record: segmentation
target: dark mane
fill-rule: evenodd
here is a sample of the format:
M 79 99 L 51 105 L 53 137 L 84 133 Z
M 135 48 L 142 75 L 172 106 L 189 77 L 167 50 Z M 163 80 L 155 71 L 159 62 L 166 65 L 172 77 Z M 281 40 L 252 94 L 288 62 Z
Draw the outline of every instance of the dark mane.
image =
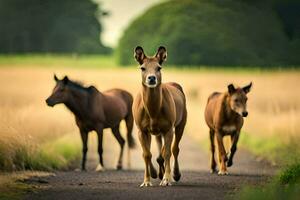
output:
M 77 81 L 69 80 L 68 83 L 68 85 L 77 89 L 86 90 L 90 89 L 88 88 L 90 87 L 85 87 L 83 84 L 83 83 Z

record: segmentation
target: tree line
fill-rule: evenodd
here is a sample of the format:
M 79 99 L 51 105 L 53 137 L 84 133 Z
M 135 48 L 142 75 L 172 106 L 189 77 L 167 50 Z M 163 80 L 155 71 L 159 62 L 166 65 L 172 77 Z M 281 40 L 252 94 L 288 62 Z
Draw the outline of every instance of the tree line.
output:
M 132 49 L 138 45 L 142 45 L 146 50 L 150 54 L 154 52 L 158 46 L 163 45 L 168 46 L 168 63 L 176 65 L 208 65 L 235 66 L 239 65 L 246 66 L 275 66 L 300 65 L 300 2 L 296 0 L 221 0 L 170 0 L 172 1 L 163 2 L 149 9 L 130 24 L 121 38 L 117 50 L 117 56 L 120 64 L 126 65 L 133 64 L 132 53 Z
M 99 22 L 103 16 L 102 11 L 99 5 L 89 0 L 0 0 L 0 53 L 13 53 L 36 52 L 81 53 L 108 53 L 112 50 L 103 45 L 100 40 L 100 36 L 102 28 Z

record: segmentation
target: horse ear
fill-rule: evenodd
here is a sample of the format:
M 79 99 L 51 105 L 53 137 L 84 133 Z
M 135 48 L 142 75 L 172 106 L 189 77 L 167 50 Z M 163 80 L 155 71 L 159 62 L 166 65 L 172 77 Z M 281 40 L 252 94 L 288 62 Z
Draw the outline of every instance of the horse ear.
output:
M 246 93 L 250 92 L 252 86 L 252 82 L 250 82 L 250 84 L 242 88 L 245 93 L 248 94 Z
M 54 75 L 54 80 L 57 82 L 59 80 L 56 75 L 55 73 Z
M 141 65 L 144 63 L 144 59 L 147 58 L 145 54 L 144 55 L 144 51 L 142 47 L 141 46 L 137 46 L 134 51 L 134 56 L 137 62 Z
M 233 84 L 229 84 L 228 86 L 228 90 L 229 94 L 233 94 L 236 90 Z
M 160 65 L 165 61 L 166 61 L 167 57 L 167 51 L 165 47 L 164 46 L 160 46 L 157 51 L 156 55 L 154 56 L 157 58 Z
M 64 84 L 66 84 L 70 81 L 69 80 L 67 76 L 65 76 L 62 81 L 63 81 Z

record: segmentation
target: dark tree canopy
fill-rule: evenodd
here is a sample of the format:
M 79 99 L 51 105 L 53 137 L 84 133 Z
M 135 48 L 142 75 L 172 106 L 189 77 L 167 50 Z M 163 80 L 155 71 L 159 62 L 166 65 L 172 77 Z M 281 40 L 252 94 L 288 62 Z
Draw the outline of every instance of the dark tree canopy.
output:
M 87 53 L 108 53 L 110 50 L 102 45 L 100 41 L 101 26 L 98 20 L 100 16 L 101 12 L 98 5 L 89 0 L 0 0 L 0 49 L 0 53 L 12 53 L 35 52 L 64 52 Z
M 295 13 L 295 6 L 299 6 L 300 4 L 295 1 L 289 1 L 269 0 L 265 1 L 253 0 L 174 0 L 161 3 L 151 8 L 131 23 L 120 40 L 117 52 L 118 58 L 120 63 L 125 65 L 135 63 L 132 56 L 133 48 L 138 45 L 143 46 L 147 53 L 154 53 L 157 47 L 164 44 L 168 49 L 168 63 L 178 65 L 261 65 L 265 66 L 274 65 L 289 65 L 300 64 L 299 53 L 299 19 L 297 23 L 294 21 L 299 18 L 299 12 Z

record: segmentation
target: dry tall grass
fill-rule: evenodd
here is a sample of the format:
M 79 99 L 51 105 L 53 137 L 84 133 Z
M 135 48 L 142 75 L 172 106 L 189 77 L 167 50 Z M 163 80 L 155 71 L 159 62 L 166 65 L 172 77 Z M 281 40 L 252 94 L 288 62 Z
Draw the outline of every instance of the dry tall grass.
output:
M 0 166 L 14 168 L 17 151 L 38 151 L 43 144 L 50 143 L 71 132 L 78 145 L 79 135 L 72 114 L 62 105 L 52 108 L 46 106 L 45 101 L 55 84 L 53 77 L 54 71 L 60 77 L 66 74 L 72 79 L 79 80 L 89 85 L 94 85 L 101 91 L 111 88 L 117 87 L 126 89 L 135 95 L 140 86 L 140 73 L 138 69 L 127 68 L 105 69 L 91 69 L 77 68 L 77 69 L 54 67 L 45 68 L 31 67 L 26 68 L 3 66 L 0 69 L 0 160 Z M 291 136 L 299 136 L 300 132 L 300 94 L 297 85 L 300 81 L 300 72 L 248 72 L 244 71 L 238 72 L 230 71 L 176 70 L 166 68 L 162 70 L 163 76 L 163 81 L 175 81 L 183 85 L 188 100 L 188 121 L 186 133 L 200 141 L 208 138 L 208 130 L 205 124 L 203 113 L 207 98 L 212 91 L 225 91 L 228 83 L 232 83 L 243 86 L 252 80 L 254 84 L 253 89 L 249 94 L 249 117 L 245 119 L 244 132 L 259 137 L 279 136 L 283 140 Z

